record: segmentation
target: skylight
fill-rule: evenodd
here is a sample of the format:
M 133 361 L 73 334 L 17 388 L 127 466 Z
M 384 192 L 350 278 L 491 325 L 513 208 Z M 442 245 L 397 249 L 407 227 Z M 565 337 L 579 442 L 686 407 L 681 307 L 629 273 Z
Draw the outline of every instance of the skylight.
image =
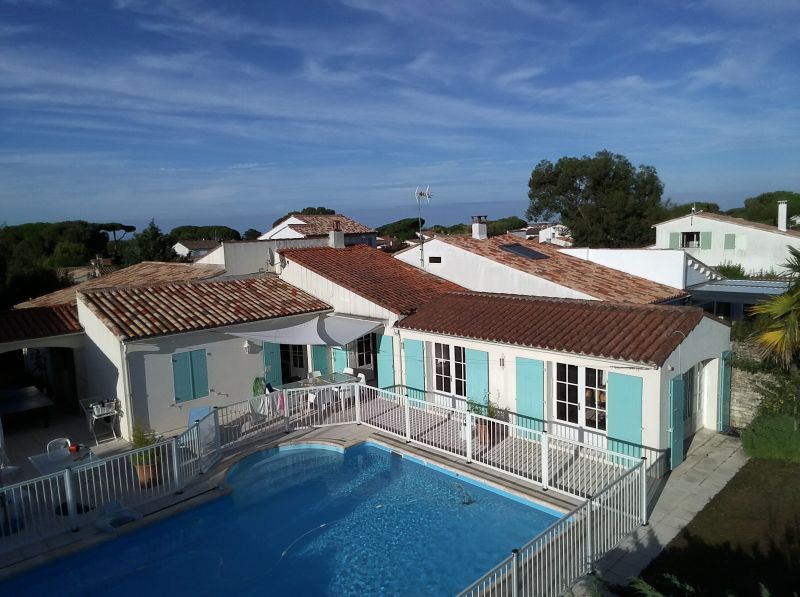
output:
M 548 256 L 518 243 L 501 245 L 500 248 L 505 251 L 528 259 L 535 260 L 546 259 Z

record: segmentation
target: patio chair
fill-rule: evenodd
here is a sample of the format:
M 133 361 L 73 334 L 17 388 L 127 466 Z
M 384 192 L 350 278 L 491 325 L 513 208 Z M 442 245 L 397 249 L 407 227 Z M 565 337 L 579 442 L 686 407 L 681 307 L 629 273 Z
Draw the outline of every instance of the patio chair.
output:
M 363 373 L 358 373 L 357 376 L 359 380 L 359 382 L 357 382 L 361 385 L 366 385 L 366 381 L 365 374 Z
M 348 375 L 353 376 L 355 375 L 354 370 L 353 368 L 349 367 L 345 367 L 342 371 L 343 373 Z
M 46 452 L 49 460 L 54 461 L 62 460 L 69 454 L 69 450 L 71 443 L 68 438 L 56 438 L 47 443 Z
M 307 414 L 316 406 L 316 400 L 317 396 L 314 392 L 309 392 L 307 395 L 307 406 L 306 410 Z
M 310 373 L 311 378 L 317 378 L 322 376 L 322 375 L 321 371 L 315 370 Z

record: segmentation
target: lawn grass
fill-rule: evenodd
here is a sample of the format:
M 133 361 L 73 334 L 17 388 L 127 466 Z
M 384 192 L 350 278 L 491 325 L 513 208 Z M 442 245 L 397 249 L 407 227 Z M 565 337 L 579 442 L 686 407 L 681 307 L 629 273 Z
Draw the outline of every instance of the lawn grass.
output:
M 776 460 L 751 459 L 737 474 L 643 572 L 642 578 L 666 595 L 796 595 L 800 594 L 800 465 Z M 694 593 L 681 589 L 663 576 L 670 574 L 694 589 Z M 762 593 L 762 586 L 768 590 Z

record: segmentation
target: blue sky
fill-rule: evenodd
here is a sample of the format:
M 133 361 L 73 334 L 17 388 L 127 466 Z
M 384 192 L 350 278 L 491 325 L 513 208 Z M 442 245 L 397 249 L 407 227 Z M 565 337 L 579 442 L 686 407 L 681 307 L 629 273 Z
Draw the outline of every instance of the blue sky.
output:
M 796 0 L 677 0 L 562 2 L 539 0 L 349 0 L 230 2 L 122 0 L 0 0 L 0 223 L 66 219 L 113 220 L 140 225 L 153 218 L 166 229 L 179 224 L 219 224 L 266 229 L 278 215 L 308 205 L 326 205 L 373 225 L 416 214 L 413 193 L 417 184 L 431 184 L 435 198 L 425 209 L 429 223 L 466 221 L 473 212 L 499 217 L 524 213 L 529 173 L 539 160 L 594 153 L 603 148 L 626 155 L 633 163 L 654 165 L 666 186 L 665 195 L 678 201 L 711 200 L 731 208 L 750 195 L 778 189 L 800 191 L 800 3 Z

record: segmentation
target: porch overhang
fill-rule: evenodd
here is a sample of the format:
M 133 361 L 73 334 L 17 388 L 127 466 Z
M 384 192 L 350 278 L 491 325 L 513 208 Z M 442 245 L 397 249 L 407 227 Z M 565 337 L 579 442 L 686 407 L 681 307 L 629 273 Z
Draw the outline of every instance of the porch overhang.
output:
M 269 329 L 240 332 L 227 332 L 228 334 L 256 342 L 266 342 L 276 344 L 309 345 L 343 346 L 373 331 L 386 325 L 383 321 L 330 314 L 322 314 L 302 323 L 281 327 L 274 327 L 274 321 L 269 325 Z

